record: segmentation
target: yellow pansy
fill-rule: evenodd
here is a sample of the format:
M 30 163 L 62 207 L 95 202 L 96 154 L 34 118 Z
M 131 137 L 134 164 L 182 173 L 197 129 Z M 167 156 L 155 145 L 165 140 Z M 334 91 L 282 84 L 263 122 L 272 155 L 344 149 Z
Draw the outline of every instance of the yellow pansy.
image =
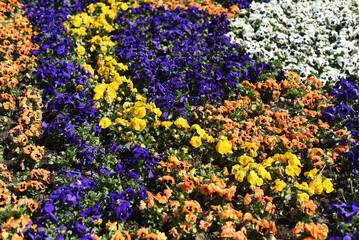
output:
M 83 22 L 87 28 L 88 28 L 93 21 L 92 18 L 88 16 L 84 16 L 83 18 Z
M 125 11 L 128 9 L 128 5 L 126 3 L 122 3 L 124 4 L 121 4 L 121 8 L 124 12 Z
M 320 194 L 318 195 L 322 194 L 323 190 L 324 190 L 322 182 L 322 176 L 318 176 L 320 177 L 316 178 L 314 182 L 310 182 L 309 185 L 309 194 L 312 195 L 315 193 L 316 194 Z
M 77 85 L 76 88 L 76 92 L 80 91 L 78 90 L 83 90 L 83 85 Z
M 296 166 L 292 166 L 288 165 L 285 170 L 286 174 L 293 177 L 295 176 L 299 176 L 300 172 L 301 172 L 301 168 L 300 168 Z
M 79 55 L 84 55 L 85 51 L 85 48 L 82 46 L 78 46 L 75 51 L 77 51 L 75 52 Z
M 308 172 L 305 172 L 304 175 L 305 176 L 312 179 L 312 180 L 316 178 L 317 176 L 318 169 L 314 168 Z
M 275 160 L 271 157 L 268 158 L 264 160 L 263 159 L 262 165 L 265 167 L 271 166 L 274 161 Z
M 263 179 L 272 180 L 271 177 L 270 173 L 261 165 L 259 165 L 258 169 L 258 173 Z
M 288 160 L 288 164 L 291 166 L 298 166 L 302 167 L 302 166 L 299 160 L 296 156 L 291 153 L 288 152 L 284 154 L 284 157 Z
M 295 183 L 294 186 L 295 187 L 299 189 L 300 190 L 305 191 L 309 191 L 309 188 L 308 183 L 304 182 L 303 184 Z
M 178 118 L 175 122 L 175 125 L 179 128 L 190 128 L 189 124 L 188 124 L 187 120 L 181 117 L 182 118 Z
M 107 85 L 105 84 L 101 84 L 97 85 L 94 89 L 95 94 L 96 93 L 103 94 L 105 92 Z
M 263 179 L 259 177 L 258 176 L 256 172 L 252 170 L 251 170 L 247 178 L 247 180 L 251 185 L 258 186 L 262 186 L 263 184 Z
M 195 180 L 196 179 L 194 175 L 196 171 L 196 168 L 192 168 L 190 171 L 190 175 L 192 180 Z
M 115 120 L 116 124 L 117 124 L 128 127 L 130 126 L 130 122 L 127 121 L 127 120 L 119 118 L 116 118 Z
M 211 136 L 207 135 L 206 137 L 206 141 L 209 143 L 213 143 L 215 139 Z
M 110 74 L 109 73 L 109 68 L 105 66 L 101 67 L 100 67 L 97 72 L 99 72 L 97 73 L 103 76 Z
M 81 26 L 78 30 L 78 31 L 77 35 L 81 37 L 82 36 L 86 36 L 87 35 L 86 28 L 83 26 Z
M 124 102 L 122 106 L 123 106 L 124 109 L 126 109 L 132 106 L 133 103 L 129 102 Z
M 196 130 L 202 128 L 197 124 L 193 124 L 190 129 L 192 130 Z
M 82 22 L 82 20 L 77 14 L 72 21 L 72 22 L 75 28 L 76 26 L 77 28 L 81 26 Z
M 92 2 L 88 7 L 87 5 L 88 11 L 88 13 L 92 14 L 95 10 L 94 4 Z
M 146 103 L 140 101 L 136 101 L 134 105 L 136 107 L 146 107 L 148 109 L 152 109 L 152 106 L 151 108 L 150 104 L 146 104 Z M 150 106 L 150 108 L 148 107 Z
M 113 89 L 109 88 L 105 98 L 107 102 L 112 103 L 113 101 L 117 96 L 116 91 Z
M 94 225 L 101 225 L 103 221 L 101 218 L 96 220 L 95 219 Z
M 226 138 L 219 140 L 219 141 L 216 146 L 216 149 L 218 153 L 222 154 L 222 155 L 227 153 L 231 151 L 232 147 L 231 143 L 226 139 L 228 138 Z
M 166 128 L 168 128 L 172 126 L 173 122 L 169 121 L 164 121 L 161 123 L 161 127 L 162 126 Z
M 275 186 L 271 187 L 271 188 L 275 194 L 276 193 L 281 192 L 287 185 L 283 180 L 277 179 L 273 182 L 275 182 Z
M 116 12 L 111 10 L 108 14 L 109 18 L 113 20 L 116 18 Z
M 193 136 L 190 141 L 190 144 L 195 148 L 199 148 L 197 147 L 201 146 L 202 142 L 201 141 L 201 137 L 197 136 Z
M 254 162 L 254 159 L 248 156 L 244 155 L 239 157 L 238 158 L 238 162 L 239 162 L 243 165 L 245 166 L 246 165 L 251 162 Z
M 168 160 L 169 162 L 174 163 L 178 162 L 179 161 L 177 157 L 173 154 L 168 158 Z
M 240 182 L 243 182 L 243 180 L 245 176 L 245 172 L 241 170 L 240 170 L 236 172 L 235 175 L 235 179 Z
M 162 112 L 159 108 L 155 108 L 153 111 L 156 115 L 157 117 L 161 117 L 162 113 Z
M 260 148 L 254 143 L 249 142 L 245 142 L 245 143 L 241 145 L 241 149 L 245 149 L 243 150 L 247 151 L 251 149 L 252 149 L 256 151 Z
M 147 98 L 146 98 L 139 94 L 136 94 L 136 101 L 139 101 L 146 102 Z
M 109 127 L 110 125 L 111 127 L 111 120 L 109 118 L 105 117 L 101 119 L 99 123 L 99 126 L 103 126 L 101 127 L 104 128 L 104 129 Z
M 132 112 L 134 116 L 138 118 L 142 118 L 145 117 L 146 113 L 146 108 L 144 107 L 136 107 L 132 109 Z
M 306 193 L 300 193 L 302 194 L 298 194 L 297 197 L 297 204 L 300 204 L 307 200 L 309 200 L 309 195 Z M 300 199 L 301 203 L 299 201 Z
M 135 117 L 131 119 L 131 127 L 133 130 L 140 131 L 144 130 L 146 126 L 146 121 Z
M 108 49 L 106 48 L 108 47 L 102 46 L 101 45 L 100 50 L 102 53 L 106 53 Z M 109 71 L 109 68 L 106 68 L 104 72 L 106 74 L 100 74 L 103 75 L 108 75 Z M 108 32 L 112 31 L 113 30 L 109 30 Z M 105 30 L 107 31 L 106 27 Z
M 118 66 L 119 70 L 126 71 L 128 70 L 128 66 L 123 64 L 124 63 L 119 63 Z
M 103 94 L 104 93 L 100 94 L 102 93 L 95 93 L 93 99 L 94 100 L 98 100 L 102 98 Z
M 250 164 L 249 162 L 245 168 L 249 167 L 248 168 L 248 169 L 251 168 L 256 168 L 260 165 L 254 162 L 251 162 Z
M 108 86 L 109 88 L 115 90 L 116 92 L 119 88 L 119 86 L 118 82 L 111 82 Z
M 207 138 L 207 134 L 206 133 L 198 124 L 195 124 L 191 126 L 191 130 L 196 130 L 196 132 L 200 135 L 202 139 L 206 139 Z
M 333 190 L 333 185 L 330 179 L 326 179 L 322 184 L 324 189 L 326 193 L 331 193 Z
M 281 163 L 286 163 L 286 157 L 285 159 L 284 155 L 280 154 L 276 154 L 273 156 L 273 160 L 276 161 L 281 161 Z

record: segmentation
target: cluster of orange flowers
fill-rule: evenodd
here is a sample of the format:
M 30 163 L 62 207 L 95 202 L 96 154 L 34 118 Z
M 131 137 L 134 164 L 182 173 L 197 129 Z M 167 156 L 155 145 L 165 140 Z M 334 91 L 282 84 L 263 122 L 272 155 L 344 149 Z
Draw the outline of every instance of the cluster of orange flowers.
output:
M 15 191 L 23 192 L 27 190 L 29 187 L 33 187 L 37 190 L 43 190 L 46 188 L 45 183 L 34 180 L 27 179 L 29 180 L 25 181 L 24 181 L 18 184 L 18 186 L 14 187 Z M 32 179 L 38 179 L 38 176 L 42 176 L 42 180 L 46 182 L 48 184 L 50 184 L 49 175 L 50 172 L 44 169 L 36 169 L 32 170 L 30 175 Z
M 2 231 L 0 233 L 0 237 L 2 237 L 2 239 L 8 239 L 8 238 L 10 234 L 8 233 L 11 233 L 16 232 L 12 235 L 11 239 L 14 240 L 20 240 L 24 239 L 24 235 L 22 232 L 25 228 L 27 224 L 31 223 L 31 219 L 25 214 L 23 214 L 20 218 L 16 219 L 13 217 L 9 218 L 3 225 L 2 227 Z M 18 205 L 26 204 L 28 205 L 35 202 L 26 199 L 20 199 L 23 201 Z
M 224 7 L 220 4 L 215 4 L 210 0 L 204 0 L 200 3 L 197 2 L 193 0 L 165 0 L 167 1 L 160 0 L 156 0 L 152 2 L 153 8 L 157 8 L 162 6 L 167 10 L 173 10 L 179 7 L 184 10 L 186 10 L 190 7 L 197 7 L 197 8 L 206 12 L 212 15 L 222 15 L 220 14 L 225 13 L 227 14 L 227 18 L 234 18 L 235 14 L 236 14 L 240 13 L 240 9 L 235 5 L 230 6 L 232 7 L 226 8 Z
M 0 63 L 0 87 L 1 91 L 0 98 L 2 105 L 1 111 L 13 109 L 15 106 L 14 96 L 11 94 L 11 90 L 18 85 L 22 78 L 29 79 L 28 71 L 34 68 L 33 60 L 35 59 L 35 56 L 29 57 L 28 56 L 32 50 L 35 50 L 38 46 L 34 45 L 30 40 L 32 35 L 32 30 L 29 26 L 29 23 L 25 16 L 21 13 L 15 13 L 13 17 L 8 18 L 6 13 L 13 12 L 16 8 L 20 11 L 22 5 L 16 0 L 7 3 L 3 2 L 0 3 L 0 22 L 2 26 L 0 30 L 0 54 L 5 60 Z M 16 77 L 20 73 L 24 73 L 20 79 Z
M 149 229 L 147 228 L 140 228 L 137 232 L 137 236 L 139 239 L 154 240 L 167 240 L 167 238 L 164 234 L 160 232 L 156 233 L 149 233 Z
M 131 239 L 131 237 L 127 230 L 122 232 L 119 228 L 118 230 L 118 226 L 117 222 L 107 222 L 106 224 L 106 228 L 113 233 L 112 234 L 111 240 L 124 240 Z M 94 239 L 94 240 L 98 240 L 100 239 L 99 236 L 98 237 L 96 233 L 91 235 Z M 96 225 L 97 224 L 101 224 L 102 222 L 102 220 L 97 220 L 93 223 Z
M 254 197 L 259 203 L 265 207 L 265 211 L 266 211 L 271 214 L 274 214 L 275 210 L 275 205 L 271 202 L 273 202 L 273 198 L 268 196 L 264 196 L 264 192 L 263 189 L 259 188 L 255 188 L 254 190 L 254 194 L 246 194 L 243 201 L 244 205 L 249 205 L 252 203 L 252 199 L 253 195 Z
M 11 201 L 11 193 L 7 188 L 7 184 L 3 181 L 0 178 L 0 206 L 4 205 L 9 202 Z M 7 171 L 7 166 L 3 164 L 0 164 L 1 175 L 5 177 L 8 182 L 11 182 L 12 180 L 10 172 Z
M 303 239 L 308 240 L 313 240 L 322 239 L 326 237 L 327 237 L 328 231 L 329 230 L 327 226 L 324 224 L 314 224 L 316 223 L 305 224 L 303 225 L 300 221 L 291 231 L 292 233 L 296 235 L 300 234 L 306 236 L 308 236 Z
M 24 171 L 26 166 L 32 168 L 43 155 L 44 151 L 43 147 L 38 146 L 34 143 L 37 138 L 41 137 L 41 132 L 42 111 L 41 92 L 27 83 L 30 79 L 30 74 L 35 67 L 35 56 L 28 57 L 31 51 L 38 49 L 38 46 L 30 41 L 33 35 L 38 33 L 33 32 L 18 0 L 9 0 L 0 2 L 0 56 L 5 60 L 0 63 L 0 110 L 2 127 L 10 125 L 8 117 L 14 118 L 18 117 L 17 124 L 9 129 L 9 137 L 12 142 L 7 146 L 12 152 L 13 159 L 17 159 L 21 167 Z M 12 214 L 0 227 L 0 238 L 5 239 L 23 239 L 24 236 L 22 232 L 26 225 L 31 222 L 30 214 L 38 209 L 38 204 L 32 199 L 25 196 L 29 196 L 25 191 L 30 187 L 37 190 L 43 190 L 46 184 L 50 184 L 49 175 L 49 171 L 42 169 L 35 169 L 30 172 L 26 172 L 22 175 L 27 175 L 27 180 L 20 183 L 16 182 L 17 177 L 12 175 L 5 164 L 0 164 L 0 211 L 20 211 L 24 212 L 19 219 Z M 27 85 L 24 89 L 23 85 Z
M 238 196 L 234 196 L 238 188 L 233 184 L 228 186 L 228 179 L 218 178 L 212 169 L 211 164 L 208 164 L 203 168 L 207 170 L 205 174 L 201 171 L 201 176 L 196 176 L 196 169 L 191 166 L 187 161 L 180 161 L 179 158 L 189 156 L 181 152 L 176 155 L 172 154 L 167 161 L 163 161 L 159 162 L 165 175 L 161 180 L 165 189 L 155 194 L 148 192 L 149 197 L 146 202 L 140 209 L 145 213 L 152 210 L 155 211 L 161 215 L 162 224 L 167 224 L 171 226 L 168 232 L 168 236 L 178 239 L 182 237 L 186 234 L 194 234 L 198 232 L 211 232 L 211 227 L 217 225 L 215 219 L 220 219 L 221 223 L 221 231 L 217 237 L 224 239 L 228 238 L 239 239 L 247 239 L 247 234 L 246 223 L 254 224 L 257 233 L 264 236 L 270 234 L 277 234 L 277 229 L 274 222 L 255 218 L 247 207 L 245 214 L 240 210 L 234 209 L 231 200 L 238 201 Z M 252 194 L 247 194 L 244 200 L 244 208 L 251 203 L 257 204 L 263 207 L 268 214 L 274 214 L 275 208 L 272 197 L 264 196 L 264 191 L 259 188 L 254 188 Z M 155 234 L 149 232 L 147 228 L 141 228 L 137 234 L 140 239 L 147 239 L 148 234 Z M 205 201 L 205 206 L 211 206 L 211 209 L 202 209 L 201 205 L 199 201 Z M 240 230 L 235 230 L 240 222 Z M 257 200 L 252 202 L 252 197 Z
M 181 181 L 179 182 L 179 186 L 181 190 L 187 192 L 193 190 L 197 188 L 203 195 L 213 198 L 217 196 L 221 196 L 226 200 L 231 201 L 233 196 L 236 191 L 236 186 L 227 187 L 227 185 L 223 179 L 218 178 L 212 173 L 211 178 L 206 181 L 206 183 L 203 183 L 203 177 L 198 177 L 198 178 L 194 176 L 195 169 L 193 170 L 189 176 L 185 174 L 181 175 Z M 175 155 L 171 155 L 168 162 L 160 161 L 158 164 L 162 166 L 165 173 L 171 173 L 173 169 L 175 169 L 183 173 L 191 167 L 192 165 L 185 161 L 179 161 Z M 175 180 L 171 175 L 167 175 L 162 178 L 163 185 L 170 187 L 177 182 Z M 156 197 L 153 198 L 158 201 Z
M 0 175 L 0 212 L 3 211 L 9 207 L 13 210 L 18 210 L 20 206 L 25 205 L 31 212 L 35 212 L 38 208 L 38 204 L 33 199 L 29 198 L 22 198 L 18 200 L 13 201 L 13 205 L 11 208 L 11 198 L 12 192 L 7 188 L 9 183 L 13 181 L 11 174 L 8 170 L 6 164 L 0 164 L 1 175 L 6 178 L 5 182 L 2 180 Z M 33 169 L 30 174 L 30 178 L 26 181 L 20 183 L 16 186 L 15 184 L 14 188 L 15 192 L 24 192 L 27 188 L 32 186 L 37 190 L 45 190 L 45 185 L 43 182 L 50 184 L 49 175 L 49 171 L 42 169 Z M 15 217 L 10 217 L 0 229 L 0 237 L 3 237 L 5 240 L 10 229 L 16 229 L 17 233 L 23 237 L 21 232 L 26 225 L 32 220 L 25 214 L 18 219 L 13 218 Z M 38 177 L 42 175 L 42 182 L 36 180 L 40 178 Z M 20 237 L 15 239 L 21 239 Z
M 32 90 L 31 88 L 27 88 L 27 89 L 23 91 L 24 96 L 19 98 L 19 107 L 23 109 L 18 120 L 18 124 L 9 131 L 9 136 L 13 141 L 15 147 L 12 151 L 13 153 L 17 153 L 19 158 L 21 158 L 23 164 L 26 159 L 37 161 L 41 159 L 44 153 L 43 147 L 33 145 L 33 138 L 40 138 L 42 134 L 41 129 L 42 111 L 39 109 L 43 106 L 41 100 L 41 96 L 38 90 Z
M 315 88 L 320 87 L 322 82 L 314 78 L 306 78 L 307 84 L 301 84 L 299 76 L 292 72 L 288 74 L 287 79 L 282 81 L 278 84 L 275 80 L 269 79 L 262 83 L 251 84 L 247 81 L 242 82 L 242 86 L 254 91 L 252 98 L 240 96 L 238 101 L 225 101 L 224 105 L 216 108 L 211 105 L 197 108 L 192 115 L 192 120 L 203 120 L 203 127 L 210 133 L 212 125 L 220 121 L 221 129 L 217 136 L 227 136 L 234 148 L 250 141 L 260 147 L 261 151 L 260 159 L 265 159 L 268 153 L 275 149 L 282 148 L 284 153 L 289 150 L 300 150 L 309 149 L 309 155 L 313 158 L 312 161 L 316 168 L 321 168 L 323 164 L 322 159 L 326 157 L 328 162 L 332 163 L 336 156 L 341 153 L 346 151 L 345 147 L 340 145 L 332 152 L 325 153 L 322 149 L 310 149 L 314 144 L 319 142 L 318 135 L 319 132 L 323 133 L 329 128 L 328 124 L 315 117 L 321 115 L 320 111 L 324 109 L 328 105 L 325 96 L 321 95 Z M 274 102 L 278 100 L 280 95 L 288 96 L 293 91 L 300 91 L 302 96 L 293 100 L 292 105 L 284 106 L 288 109 L 296 105 L 302 106 L 302 116 L 290 114 L 288 110 L 281 109 L 281 110 L 276 109 Z M 347 135 L 346 130 L 338 130 L 334 135 L 341 138 Z M 240 116 L 235 118 L 232 116 Z
M 275 236 L 278 232 L 275 223 L 275 222 L 264 219 L 257 219 L 248 211 L 244 214 L 240 211 L 235 210 L 228 204 L 221 206 L 211 206 L 213 209 L 218 211 L 218 216 L 222 219 L 236 220 L 244 223 L 255 224 L 255 229 L 260 235 L 265 236 L 271 233 Z M 270 214 L 273 214 L 275 210 L 275 206 L 272 203 L 273 199 L 272 197 L 264 196 L 264 191 L 258 187 L 253 190 L 255 194 L 246 194 L 244 201 L 244 205 L 249 206 L 252 202 L 252 196 L 261 205 L 265 206 L 265 210 Z M 220 237 L 225 238 L 232 237 L 230 238 L 242 240 L 247 239 L 246 228 L 242 227 L 240 231 L 236 231 L 234 225 L 233 221 L 227 221 L 223 227 L 221 228 L 222 230 Z
M 0 41 L 2 44 L 0 47 L 0 54 L 5 55 L 6 61 L 1 62 L 0 67 L 0 98 L 2 105 L 1 112 L 8 113 L 10 111 L 4 112 L 6 110 L 14 110 L 18 101 L 19 107 L 22 111 L 18 120 L 18 125 L 12 128 L 9 132 L 9 136 L 14 141 L 13 153 L 22 153 L 20 157 L 23 165 L 26 158 L 34 160 L 38 160 L 42 158 L 43 153 L 43 148 L 32 145 L 32 137 L 41 137 L 41 125 L 42 113 L 40 109 L 43 107 L 41 100 L 41 95 L 39 91 L 29 86 L 25 90 L 16 94 L 12 94 L 19 91 L 17 87 L 20 81 L 28 81 L 30 77 L 29 73 L 34 67 L 34 62 L 35 56 L 28 57 L 31 51 L 35 50 L 39 47 L 33 44 L 30 40 L 33 34 L 32 30 L 27 19 L 23 14 L 22 5 L 16 0 L 12 0 L 7 3 L 3 2 L 0 5 L 0 22 L 2 22 L 2 26 L 0 30 Z M 13 17 L 7 17 L 7 13 L 16 11 Z

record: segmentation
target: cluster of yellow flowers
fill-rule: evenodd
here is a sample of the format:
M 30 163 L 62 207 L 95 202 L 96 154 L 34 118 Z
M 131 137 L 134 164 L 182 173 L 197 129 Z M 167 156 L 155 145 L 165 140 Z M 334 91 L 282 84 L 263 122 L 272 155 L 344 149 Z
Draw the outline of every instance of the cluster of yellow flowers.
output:
M 125 3 L 118 1 L 111 1 L 111 5 L 109 6 L 104 3 L 99 2 L 95 4 L 91 4 L 87 7 L 89 13 L 83 12 L 76 15 L 75 16 L 69 15 L 68 18 L 72 23 L 75 28 L 70 28 L 68 22 L 65 22 L 64 25 L 67 29 L 68 34 L 74 34 L 78 36 L 78 37 L 85 36 L 88 34 L 86 30 L 89 29 L 94 29 L 96 30 L 100 28 L 104 29 L 108 33 L 114 30 L 114 29 L 111 23 L 116 17 L 116 13 L 120 11 L 120 9 L 125 12 L 129 6 Z M 99 8 L 99 13 L 95 20 L 93 13 Z M 135 7 L 138 7 L 138 4 L 135 4 Z M 87 13 L 91 14 L 90 17 Z
M 272 157 L 263 160 L 262 163 L 256 163 L 252 157 L 245 155 L 238 157 L 239 164 L 234 165 L 232 168 L 231 173 L 238 182 L 243 182 L 246 177 L 249 184 L 253 186 L 262 186 L 265 180 L 274 182 L 274 184 L 271 188 L 275 194 L 281 192 L 286 188 L 287 194 L 296 189 L 297 195 L 297 199 L 303 202 L 309 199 L 309 196 L 316 194 L 321 194 L 324 192 L 329 193 L 333 191 L 333 185 L 330 179 L 325 179 L 325 181 L 316 168 L 303 174 L 312 181 L 308 184 L 307 182 L 301 183 L 296 182 L 290 186 L 285 180 L 289 177 L 291 179 L 294 177 L 299 176 L 302 166 L 299 159 L 291 153 L 288 152 L 284 154 L 276 154 Z M 276 176 L 275 180 L 272 179 L 273 176 Z M 292 185 L 295 189 L 291 189 Z M 283 174 L 287 174 L 287 177 Z
M 155 113 L 155 121 L 160 123 L 158 119 L 162 114 L 161 110 L 155 106 L 154 102 L 146 103 L 147 99 L 140 95 L 141 94 L 136 94 L 136 102 L 126 102 L 122 105 L 122 109 L 117 112 L 117 117 L 115 121 L 114 125 L 118 125 L 126 127 L 132 129 L 136 131 L 143 131 L 147 125 L 145 119 L 143 119 L 147 113 Z M 99 125 L 105 128 L 109 127 L 112 123 L 110 119 L 106 117 L 103 117 L 100 122 Z
M 214 138 L 206 133 L 198 124 L 195 124 L 191 126 L 191 130 L 195 130 L 196 132 L 199 136 L 192 136 L 192 138 L 190 140 L 190 144 L 195 148 L 197 148 L 202 145 L 202 140 L 206 140 L 208 143 L 212 143 L 214 142 Z
M 310 180 L 309 184 L 305 182 L 301 184 L 297 183 L 294 185 L 295 187 L 302 191 L 309 192 L 307 193 L 311 196 L 315 194 L 321 195 L 324 191 L 327 193 L 331 193 L 333 190 L 333 185 L 331 181 L 331 179 L 324 179 L 320 172 L 318 174 L 318 169 L 314 168 L 310 171 L 303 174 Z
M 255 163 L 254 159 L 251 157 L 245 155 L 238 157 L 238 162 L 240 163 L 233 166 L 231 171 L 237 181 L 242 182 L 247 175 L 247 180 L 251 185 L 256 186 L 262 186 L 264 182 L 263 183 L 263 179 L 272 180 L 271 175 L 266 169 L 266 166 L 262 164 Z
M 92 30 L 100 35 L 95 35 L 86 43 L 91 45 L 89 49 L 91 53 L 98 50 L 102 53 L 96 56 L 97 61 L 96 72 L 99 75 L 95 75 L 95 71 L 91 65 L 85 63 L 81 65 L 97 79 L 100 77 L 100 83 L 94 87 L 94 100 L 99 100 L 104 98 L 107 103 L 112 104 L 117 98 L 119 94 L 124 95 L 125 93 L 118 89 L 122 83 L 127 83 L 131 92 L 137 92 L 137 89 L 133 87 L 132 81 L 119 73 L 128 70 L 128 66 L 117 62 L 113 55 L 113 48 L 116 44 L 110 40 L 108 33 L 114 30 L 113 25 L 113 21 L 116 16 L 116 12 L 121 10 L 126 11 L 128 7 L 127 3 L 115 1 L 108 1 L 110 5 L 103 3 L 90 4 L 88 7 L 88 13 L 84 12 L 68 17 L 69 21 L 64 23 L 69 35 L 75 35 L 79 37 L 90 35 Z M 81 45 L 79 41 L 75 51 L 86 63 L 87 56 L 85 47 Z

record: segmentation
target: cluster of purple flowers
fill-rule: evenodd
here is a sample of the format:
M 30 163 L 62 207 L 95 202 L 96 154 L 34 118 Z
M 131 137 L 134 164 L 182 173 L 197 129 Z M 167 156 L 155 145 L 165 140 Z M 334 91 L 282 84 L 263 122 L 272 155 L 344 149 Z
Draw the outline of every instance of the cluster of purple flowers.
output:
M 358 131 L 359 127 L 359 114 L 358 110 L 359 92 L 359 85 L 354 81 L 341 78 L 333 87 L 334 89 L 328 94 L 335 97 L 335 105 L 327 107 L 322 113 L 323 118 L 327 121 L 333 124 L 342 124 L 349 132 L 352 138 L 356 140 L 354 143 L 347 139 L 342 139 L 341 144 L 350 146 L 349 150 L 346 154 L 346 159 L 348 159 L 352 162 L 341 162 L 342 173 L 341 176 L 345 177 L 345 172 L 353 175 L 353 178 L 344 191 L 349 191 L 358 186 L 358 181 L 359 179 L 357 175 L 359 168 L 359 143 L 358 145 L 359 135 Z M 330 206 L 330 211 L 335 212 L 338 219 L 346 224 L 352 223 L 354 217 L 359 211 L 359 203 L 353 202 L 349 204 L 341 203 L 332 203 Z M 359 228 L 354 231 L 352 237 L 346 232 L 344 232 L 342 237 L 333 237 L 329 240 L 342 240 L 359 239 Z M 343 157 L 339 156 L 337 160 L 339 161 Z M 357 201 L 357 199 L 347 199 L 353 201 Z M 352 191 L 348 196 L 353 195 Z M 342 193 L 346 196 L 345 192 Z
M 194 7 L 184 10 L 178 8 L 173 11 L 166 11 L 163 7 L 152 10 L 151 6 L 143 4 L 139 8 L 133 9 L 131 13 L 127 12 L 118 15 L 114 22 L 121 24 L 122 29 L 121 33 L 112 36 L 111 40 L 116 42 L 116 53 L 120 61 L 128 64 L 130 77 L 139 91 L 145 92 L 151 102 L 155 102 L 157 106 L 168 111 L 172 110 L 185 117 L 186 107 L 202 105 L 209 103 L 213 104 L 223 102 L 233 90 L 237 88 L 237 83 L 244 80 L 256 81 L 263 69 L 270 69 L 270 65 L 263 63 L 257 64 L 236 45 L 230 43 L 230 39 L 225 35 L 229 29 L 229 22 L 224 16 L 210 15 Z
M 68 15 L 80 11 L 89 4 L 95 2 L 95 0 L 50 1 L 46 0 L 42 0 L 34 4 L 27 4 L 23 0 L 24 8 L 31 24 L 36 28 L 39 34 L 31 40 L 39 45 L 40 49 L 31 53 L 37 56 L 37 61 L 38 67 L 34 73 L 35 79 L 35 84 L 40 88 L 44 88 L 43 97 L 45 104 L 44 133 L 44 137 L 50 136 L 53 147 L 59 147 L 64 149 L 68 146 L 74 146 L 83 149 L 88 145 L 87 141 L 82 140 L 75 132 L 74 125 L 88 125 L 90 119 L 94 119 L 98 114 L 97 110 L 93 106 L 93 92 L 91 88 L 86 85 L 86 80 L 90 75 L 79 65 L 73 64 L 69 56 L 74 49 L 73 45 L 68 37 L 66 33 L 66 29 L 61 23 L 66 20 Z M 83 164 L 88 164 L 91 159 L 81 159 Z M 85 89 L 76 91 L 77 85 L 82 85 Z
M 28 18 L 39 33 L 33 40 L 40 46 L 39 50 L 32 53 L 37 56 L 38 69 L 34 72 L 36 86 L 43 89 L 43 94 L 46 114 L 43 120 L 45 143 L 49 143 L 48 148 L 53 148 L 66 159 L 66 154 L 59 153 L 71 149 L 76 153 L 70 158 L 79 160 L 64 166 L 58 165 L 60 169 L 65 167 L 71 170 L 60 170 L 53 185 L 56 189 L 50 193 L 49 199 L 43 202 L 38 211 L 39 217 L 34 223 L 38 226 L 36 230 L 28 227 L 26 231 L 31 239 L 55 239 L 59 240 L 67 238 L 64 234 L 70 230 L 72 235 L 80 239 L 92 239 L 89 229 L 97 219 L 102 218 L 106 221 L 126 220 L 133 212 L 133 206 L 139 203 L 139 201 L 147 197 L 145 183 L 150 178 L 154 177 L 151 170 L 157 162 L 152 153 L 141 147 L 134 145 L 129 149 L 114 142 L 105 143 L 101 137 L 101 127 L 97 125 L 99 120 L 97 111 L 93 106 L 93 91 L 87 84 L 86 79 L 91 76 L 79 65 L 73 64 L 70 55 L 74 48 L 67 35 L 62 23 L 67 19 L 67 15 L 82 11 L 89 4 L 96 0 L 87 0 L 55 1 L 41 0 L 34 4 L 30 2 L 24 5 Z M 81 134 L 81 129 L 93 129 L 89 135 Z M 94 142 L 101 143 L 95 146 Z M 94 200 L 89 203 L 87 199 Z M 81 88 L 75 89 L 80 84 Z
M 326 121 L 334 123 L 343 121 L 343 125 L 350 131 L 350 134 L 353 139 L 358 140 L 359 138 L 359 134 L 357 129 L 359 129 L 359 123 L 358 119 L 359 113 L 357 108 L 357 104 L 359 99 L 359 86 L 356 84 L 348 80 L 341 78 L 334 86 L 334 90 L 330 92 L 330 96 L 335 96 L 335 100 L 336 102 L 335 106 L 329 106 L 321 113 Z M 353 150 L 347 152 L 347 157 L 352 161 L 354 170 L 359 170 L 359 144 L 353 143 L 354 145 Z M 349 143 L 349 140 L 345 141 Z
M 232 5 L 236 5 L 241 9 L 245 9 L 249 8 L 250 4 L 254 1 L 252 0 L 229 0 L 227 1 L 223 4 L 221 5 L 225 6 L 230 5 L 228 6 Z M 262 0 L 257 2 L 263 3 L 263 2 L 267 3 L 271 0 Z
M 345 204 L 333 204 L 330 206 L 330 210 L 335 211 L 336 211 L 338 218 L 342 219 L 345 223 L 349 223 L 353 220 L 353 216 L 355 216 L 359 211 L 359 203 L 352 203 L 347 205 Z
M 39 217 L 35 222 L 40 228 L 49 230 L 49 226 L 61 226 L 55 228 L 52 235 L 56 235 L 56 239 L 65 239 L 64 232 L 71 230 L 73 235 L 83 239 L 92 239 L 91 234 L 94 233 L 88 231 L 95 221 L 101 218 L 104 222 L 111 221 L 124 221 L 128 219 L 134 211 L 133 206 L 137 204 L 147 196 L 146 188 L 142 183 L 138 170 L 145 169 L 151 169 L 156 162 L 151 153 L 144 148 L 136 146 L 130 149 L 117 145 L 112 141 L 101 154 L 102 158 L 116 157 L 117 163 L 112 164 L 107 163 L 107 167 L 103 165 L 97 169 L 93 169 L 90 173 L 86 173 L 86 177 L 78 170 L 63 170 L 59 171 L 59 175 L 65 175 L 67 179 L 71 179 L 68 184 L 63 184 L 51 193 L 48 200 L 44 202 L 39 210 Z M 67 222 L 59 220 L 67 214 L 71 219 Z M 29 229 L 30 235 L 35 237 L 40 235 Z M 131 181 L 138 181 L 136 188 L 131 186 Z M 88 203 L 88 199 L 92 199 L 95 204 Z M 104 193 L 104 185 L 108 193 Z M 148 178 L 154 177 L 150 173 Z M 121 188 L 126 190 L 118 192 Z M 54 207 L 61 205 L 60 209 Z M 48 235 L 46 232 L 40 234 Z

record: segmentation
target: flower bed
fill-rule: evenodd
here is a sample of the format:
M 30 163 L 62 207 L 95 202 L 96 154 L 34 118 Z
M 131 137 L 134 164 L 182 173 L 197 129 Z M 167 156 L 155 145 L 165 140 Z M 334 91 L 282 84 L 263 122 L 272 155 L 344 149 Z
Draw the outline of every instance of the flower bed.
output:
M 0 185 L 0 211 L 6 213 L 1 215 L 0 238 L 5 239 L 294 239 L 358 239 L 357 174 L 357 85 L 354 74 L 337 82 L 321 75 L 304 78 L 299 76 L 313 74 L 302 65 L 298 68 L 287 65 L 285 56 L 280 62 L 248 55 L 245 48 L 230 42 L 231 29 L 226 15 L 215 12 L 211 15 L 194 7 L 166 8 L 136 2 L 74 0 L 60 2 L 42 1 L 26 1 L 23 7 L 32 26 L 30 30 L 17 2 L 11 1 L 2 6 L 2 26 L 11 29 L 13 23 L 29 35 L 18 43 L 2 41 L 5 46 L 1 62 L 3 87 L 1 117 L 4 135 Z M 262 7 L 267 12 L 274 11 L 285 4 L 235 2 L 244 14 L 244 20 L 253 13 L 245 13 L 244 6 L 251 12 Z M 355 2 L 347 2 L 341 14 L 355 14 Z M 290 7 L 296 9 L 307 5 L 306 1 L 293 1 Z M 22 54 L 12 52 L 15 45 Z M 347 55 L 351 62 L 354 54 Z M 312 69 L 320 69 L 315 63 Z

